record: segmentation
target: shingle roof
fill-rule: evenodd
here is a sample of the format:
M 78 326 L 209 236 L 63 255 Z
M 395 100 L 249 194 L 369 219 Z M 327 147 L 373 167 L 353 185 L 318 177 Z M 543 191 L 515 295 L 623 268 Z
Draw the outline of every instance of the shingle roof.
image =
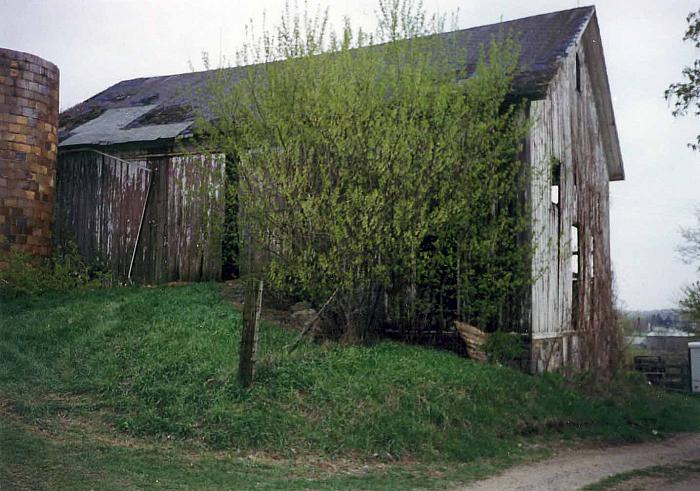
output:
M 63 112 L 60 117 L 59 142 L 62 147 L 77 145 L 100 145 L 174 138 L 189 134 L 194 117 L 193 107 L 204 107 L 202 95 L 211 74 L 206 71 L 122 81 L 89 99 Z M 458 45 L 466 50 L 468 62 L 465 68 L 467 73 L 473 71 L 482 46 L 487 46 L 495 36 L 510 32 L 515 35 L 521 47 L 519 72 L 513 83 L 514 93 L 533 98 L 543 97 L 548 84 L 558 69 L 559 62 L 576 42 L 594 12 L 594 7 L 582 7 L 462 30 L 455 32 Z M 231 68 L 231 78 L 235 80 L 244 77 L 245 69 Z

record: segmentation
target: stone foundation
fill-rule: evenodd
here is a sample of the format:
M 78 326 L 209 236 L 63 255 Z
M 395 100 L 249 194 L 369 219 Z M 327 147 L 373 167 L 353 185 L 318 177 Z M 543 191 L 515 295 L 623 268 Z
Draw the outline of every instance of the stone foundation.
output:
M 531 342 L 531 372 L 536 373 L 540 373 L 552 371 L 565 371 L 578 368 L 580 364 L 579 335 L 574 332 L 567 332 L 555 337 L 537 338 L 533 338 Z

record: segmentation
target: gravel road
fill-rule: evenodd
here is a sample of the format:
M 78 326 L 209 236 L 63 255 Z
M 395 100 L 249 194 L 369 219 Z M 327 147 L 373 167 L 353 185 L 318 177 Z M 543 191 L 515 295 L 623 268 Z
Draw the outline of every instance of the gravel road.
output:
M 453 491 L 510 491 L 553 491 L 576 490 L 610 476 L 624 472 L 657 465 L 675 464 L 685 460 L 700 460 L 700 434 L 681 434 L 659 442 L 647 443 L 563 452 L 555 457 L 528 465 L 514 467 L 497 476 L 459 488 Z M 689 489 L 700 489 L 691 486 Z

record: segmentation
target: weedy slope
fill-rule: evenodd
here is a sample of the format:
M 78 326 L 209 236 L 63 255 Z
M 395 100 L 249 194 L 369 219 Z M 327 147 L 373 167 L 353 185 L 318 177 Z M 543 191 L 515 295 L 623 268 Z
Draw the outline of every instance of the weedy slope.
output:
M 291 355 L 282 349 L 296 337 L 294 332 L 270 325 L 262 326 L 257 384 L 247 391 L 235 383 L 241 318 L 223 297 L 215 283 L 175 287 L 112 289 L 3 300 L 0 315 L 0 396 L 3 416 L 60 435 L 62 419 L 100 420 L 116 437 L 139 437 L 151 442 L 174 441 L 204 449 L 264 453 L 288 460 L 306 454 L 327 459 L 351 459 L 361 462 L 471 462 L 479 458 L 505 462 L 524 457 L 535 442 L 589 439 L 609 441 L 650 439 L 658 433 L 700 430 L 700 399 L 661 392 L 628 375 L 595 392 L 555 375 L 533 377 L 505 367 L 475 363 L 450 353 L 392 342 L 381 342 L 369 347 L 306 343 Z M 5 425 L 4 439 L 18 440 L 14 426 Z

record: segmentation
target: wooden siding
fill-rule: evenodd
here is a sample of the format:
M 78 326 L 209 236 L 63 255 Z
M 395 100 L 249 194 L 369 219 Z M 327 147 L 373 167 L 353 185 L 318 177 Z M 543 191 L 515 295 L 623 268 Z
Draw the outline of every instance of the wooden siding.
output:
M 584 340 L 580 334 L 595 332 L 602 322 L 610 321 L 609 315 L 612 310 L 609 229 L 608 167 L 603 149 L 602 129 L 591 80 L 592 72 L 605 68 L 591 46 L 600 42 L 594 18 L 582 36 L 579 44 L 571 49 L 569 56 L 563 60 L 560 70 L 550 84 L 546 99 L 530 103 L 530 117 L 533 124 L 527 143 L 533 169 L 531 178 L 533 251 L 532 321 L 532 353 L 533 371 L 546 371 L 566 365 L 582 368 L 587 362 L 582 351 Z M 551 196 L 551 166 L 553 161 L 561 162 L 559 205 L 553 204 Z M 573 271 L 572 228 L 575 224 L 578 228 L 579 269 L 576 296 L 573 287 Z M 577 54 L 580 68 L 580 90 L 577 89 Z
M 174 281 L 218 280 L 221 272 L 221 244 L 218 231 L 223 209 L 223 182 L 224 160 L 220 154 L 212 157 L 175 155 L 161 151 L 146 153 L 110 148 L 103 153 L 94 151 L 62 152 L 59 156 L 57 174 L 56 234 L 59 244 L 74 240 L 80 252 L 88 261 L 102 264 L 121 279 L 127 280 L 138 236 L 131 279 L 141 283 L 153 284 Z

